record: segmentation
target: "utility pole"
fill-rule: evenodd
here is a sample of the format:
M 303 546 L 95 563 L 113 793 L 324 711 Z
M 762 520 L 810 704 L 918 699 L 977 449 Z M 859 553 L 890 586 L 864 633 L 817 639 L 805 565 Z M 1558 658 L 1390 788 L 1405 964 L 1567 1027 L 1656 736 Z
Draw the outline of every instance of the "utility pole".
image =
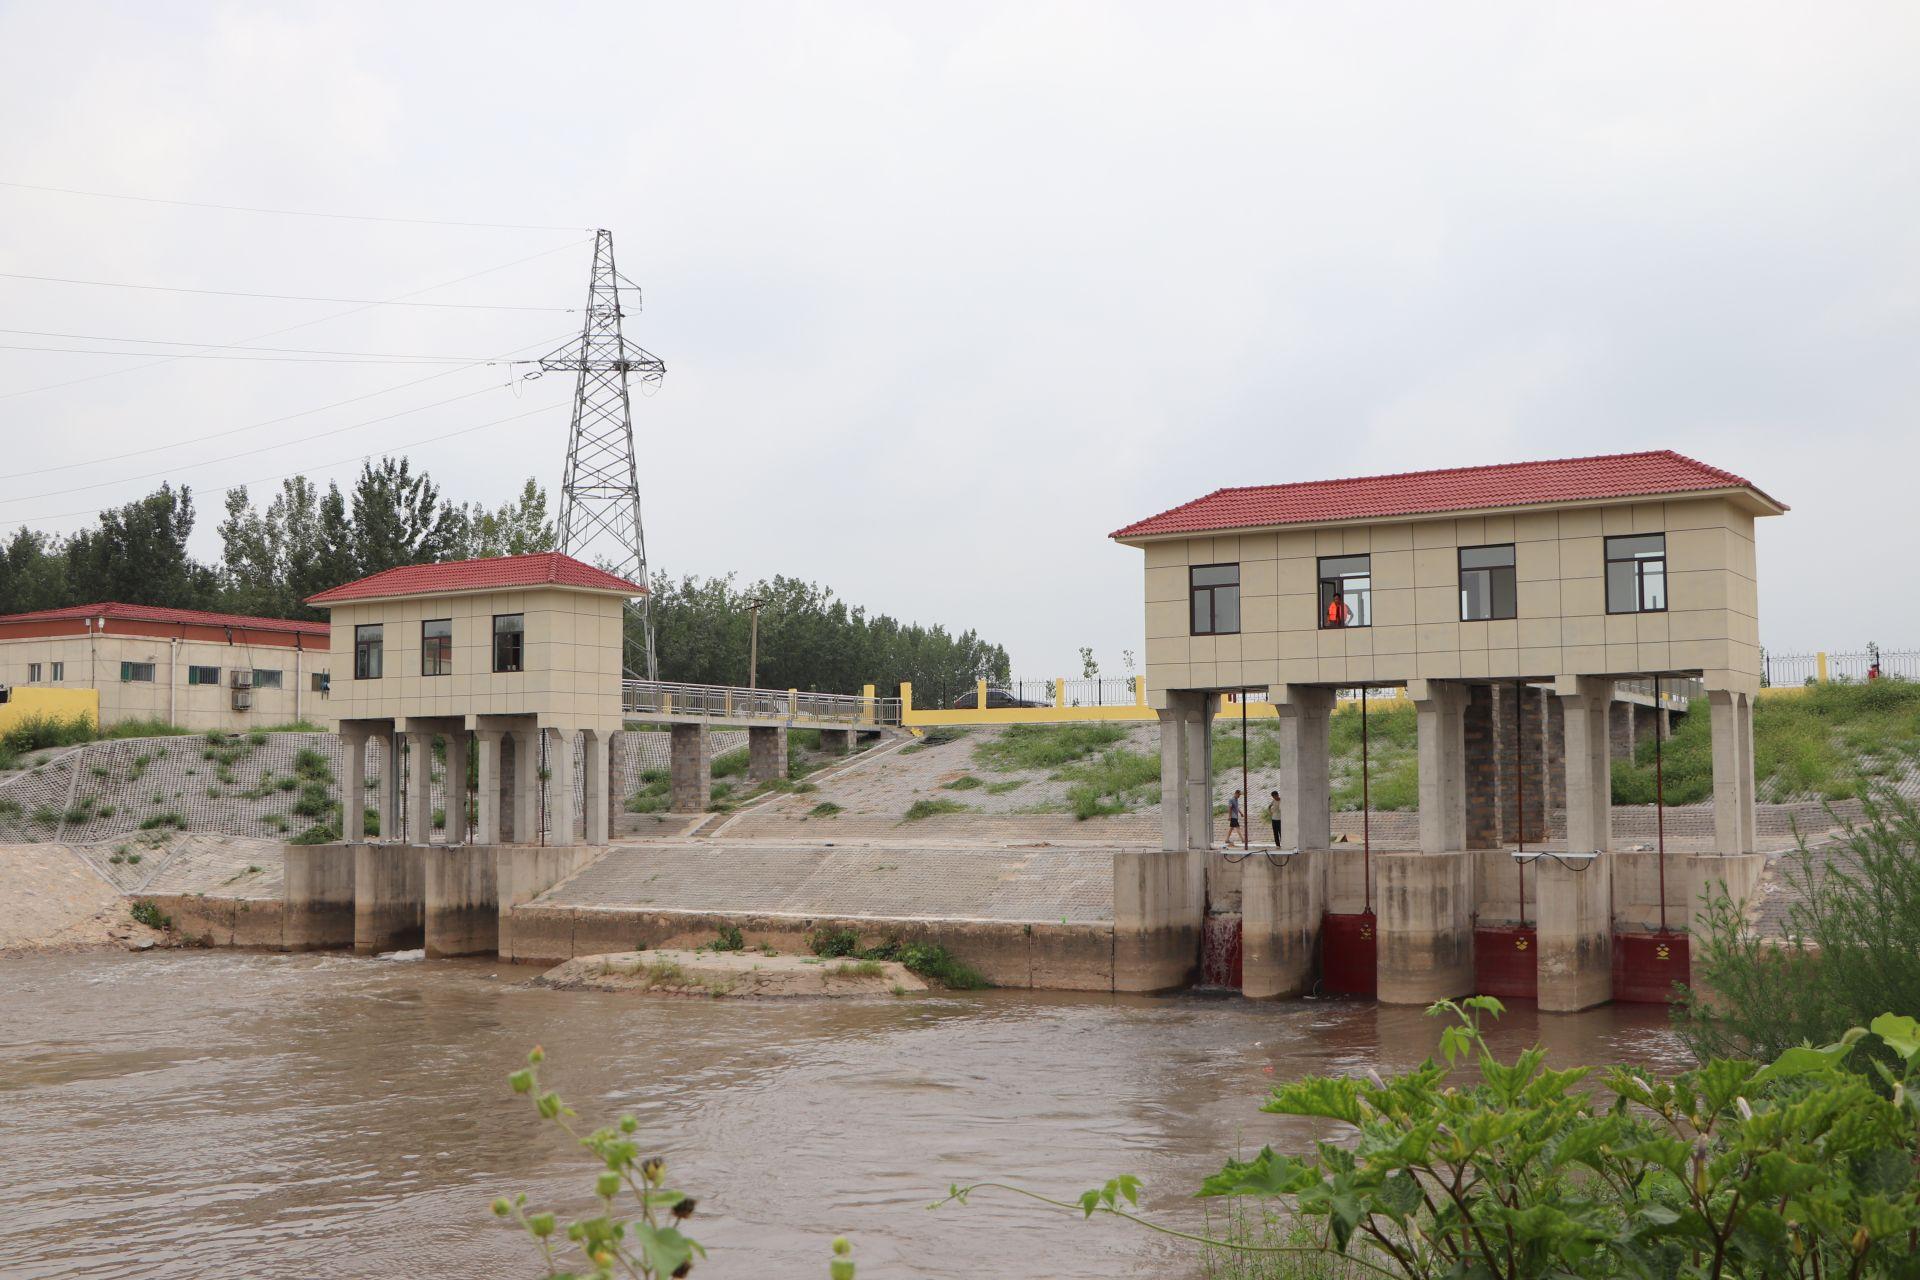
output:
M 581 337 L 540 360 L 542 371 L 576 371 L 577 377 L 559 517 L 560 551 L 583 558 L 596 542 L 607 569 L 642 585 L 651 586 L 642 523 L 629 390 L 630 379 L 657 386 L 666 372 L 662 360 L 623 338 L 621 293 L 631 292 L 639 309 L 639 288 L 617 273 L 610 230 L 596 231 L 594 258 Z M 636 618 L 639 640 L 627 634 L 622 665 L 628 678 L 659 679 L 648 596 L 627 605 Z
M 765 597 L 754 597 L 747 602 L 750 610 L 750 653 L 749 690 L 757 689 L 757 636 L 759 612 L 766 602 Z

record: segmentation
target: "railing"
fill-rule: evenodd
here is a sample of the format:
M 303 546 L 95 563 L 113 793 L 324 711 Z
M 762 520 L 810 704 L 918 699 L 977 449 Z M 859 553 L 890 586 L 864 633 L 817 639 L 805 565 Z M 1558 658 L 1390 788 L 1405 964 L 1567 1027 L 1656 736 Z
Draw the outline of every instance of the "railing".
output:
M 1762 649 L 1762 685 L 1766 687 L 1791 687 L 1831 681 L 1859 683 L 1868 680 L 1871 668 L 1878 662 L 1879 676 L 1913 680 L 1920 679 L 1920 650 L 1881 650 L 1875 645 L 1861 651 L 1782 654 Z
M 755 719 L 788 723 L 884 726 L 901 724 L 901 701 L 896 698 L 886 699 L 870 696 L 629 680 L 622 682 L 622 708 L 625 715 L 729 719 Z
M 1022 705 L 1043 706 L 1134 706 L 1138 700 L 1135 677 L 1119 676 L 1115 677 L 1062 678 L 1044 680 L 1013 680 L 1004 685 L 993 684 L 991 688 L 1003 690 Z
M 1693 677 L 1665 677 L 1660 682 L 1660 704 L 1669 710 L 1683 712 L 1689 709 L 1692 699 L 1704 696 L 1704 684 L 1700 679 Z M 1616 695 L 1633 695 L 1645 700 L 1645 705 L 1653 705 L 1653 680 L 1648 679 L 1620 679 L 1615 682 Z

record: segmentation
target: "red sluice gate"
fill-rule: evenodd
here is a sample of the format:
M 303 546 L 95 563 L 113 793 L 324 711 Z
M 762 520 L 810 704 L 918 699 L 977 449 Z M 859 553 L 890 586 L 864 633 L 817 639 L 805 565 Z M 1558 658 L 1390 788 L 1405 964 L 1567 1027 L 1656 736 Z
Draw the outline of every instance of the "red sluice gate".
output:
M 1674 984 L 1690 982 L 1690 939 L 1685 933 L 1614 933 L 1612 963 L 1613 999 L 1617 1002 L 1661 1004 L 1674 1001 Z
M 1536 999 L 1538 994 L 1537 967 L 1538 947 L 1537 932 L 1533 926 L 1519 924 L 1475 926 L 1474 935 L 1474 960 L 1477 993 L 1505 999 Z
M 1377 920 L 1372 912 L 1354 914 L 1325 913 L 1322 922 L 1322 990 L 1330 995 L 1375 997 L 1377 991 Z

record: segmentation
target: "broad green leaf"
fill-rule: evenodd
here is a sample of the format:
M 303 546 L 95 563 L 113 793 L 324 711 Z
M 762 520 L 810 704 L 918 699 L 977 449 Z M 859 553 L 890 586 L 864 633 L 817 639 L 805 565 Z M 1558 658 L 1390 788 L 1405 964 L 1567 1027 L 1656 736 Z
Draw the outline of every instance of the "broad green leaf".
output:
M 1197 1197 L 1208 1197 L 1243 1195 L 1271 1197 L 1295 1194 L 1320 1181 L 1320 1174 L 1308 1163 L 1292 1156 L 1278 1154 L 1267 1146 L 1251 1161 L 1229 1160 L 1220 1172 L 1205 1179 Z
M 1873 1019 L 1869 1026 L 1870 1030 L 1884 1041 L 1899 1055 L 1910 1062 L 1920 1053 L 1920 1022 L 1911 1017 L 1886 1013 Z

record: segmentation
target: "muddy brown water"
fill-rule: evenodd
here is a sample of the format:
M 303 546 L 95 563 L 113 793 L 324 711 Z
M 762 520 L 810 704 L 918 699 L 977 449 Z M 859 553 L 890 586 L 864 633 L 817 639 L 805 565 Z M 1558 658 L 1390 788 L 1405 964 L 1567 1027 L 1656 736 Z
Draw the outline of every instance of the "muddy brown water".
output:
M 588 1205 L 593 1168 L 503 1084 L 534 1042 L 548 1049 L 547 1078 L 592 1122 L 631 1110 L 649 1147 L 668 1154 L 675 1184 L 701 1197 L 693 1232 L 712 1252 L 696 1275 L 745 1278 L 822 1276 L 831 1235 L 853 1237 L 861 1277 L 1121 1277 L 1195 1274 L 1191 1253 L 1140 1231 L 982 1194 L 968 1207 L 926 1208 L 951 1182 L 996 1177 L 1067 1197 L 1120 1171 L 1143 1177 L 1150 1211 L 1197 1223 L 1191 1192 L 1227 1153 L 1311 1140 L 1308 1123 L 1260 1114 L 1258 1104 L 1272 1082 L 1309 1073 L 1408 1068 L 1428 1052 L 1438 1028 L 1418 1011 L 1344 1002 L 1259 1003 L 1205 996 L 1142 998 L 999 992 L 837 1002 L 754 1003 L 676 1000 L 527 988 L 531 971 L 500 965 L 188 951 L 0 959 L 0 1275 L 7 1277 L 298 1277 L 484 1280 L 540 1274 L 527 1243 L 488 1215 L 491 1198 L 519 1190 L 563 1210 Z M 1496 1036 L 1509 1049 L 1545 1036 L 1557 1064 L 1624 1060 L 1677 1069 L 1686 1061 L 1658 1008 L 1618 1006 L 1574 1016 L 1537 1015 L 1528 1005 L 1509 1012 Z

